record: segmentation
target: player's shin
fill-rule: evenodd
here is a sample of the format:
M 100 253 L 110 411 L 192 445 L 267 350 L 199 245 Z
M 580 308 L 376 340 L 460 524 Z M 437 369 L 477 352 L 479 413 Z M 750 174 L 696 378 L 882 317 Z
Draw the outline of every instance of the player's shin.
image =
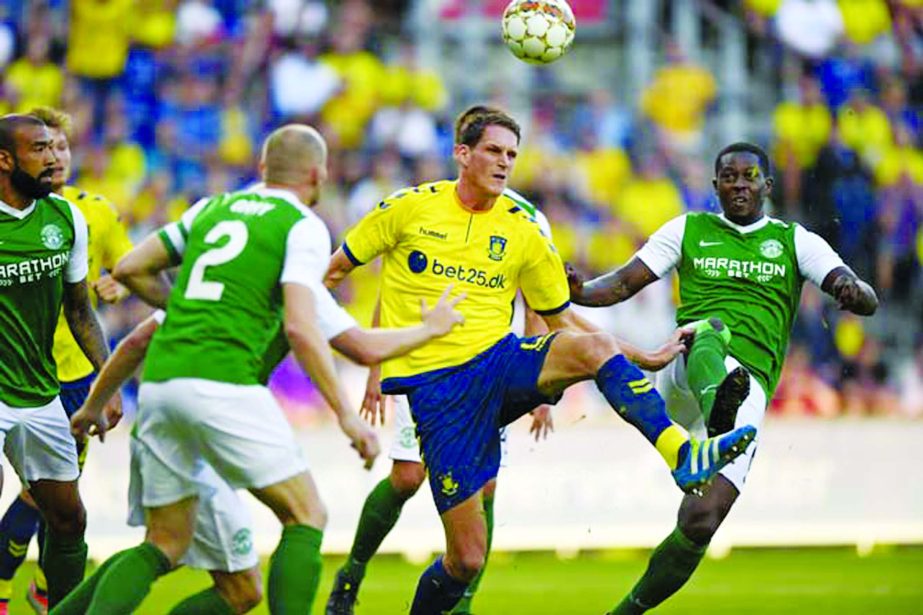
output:
M 690 389 L 699 405 L 706 425 L 708 424 L 718 388 L 727 375 L 725 364 L 730 336 L 730 330 L 717 319 L 695 323 L 695 339 L 687 359 L 687 378 Z
M 443 564 L 443 559 L 440 555 L 422 575 L 418 584 L 411 609 L 410 615 L 441 615 L 455 606 L 462 597 L 468 584 L 449 575 Z
M 87 557 L 87 546 L 81 533 L 76 535 L 59 533 L 49 526 L 46 533 L 42 562 L 42 567 L 48 582 L 48 595 L 49 607 L 53 607 L 59 602 L 83 580 Z
M 12 590 L 11 581 L 16 571 L 26 557 L 29 543 L 37 529 L 40 518 L 40 514 L 36 508 L 26 503 L 20 496 L 11 505 L 0 521 L 0 601 L 10 600 Z
M 363 507 L 352 548 L 342 571 L 357 586 L 364 576 L 366 564 L 374 555 L 399 518 L 405 499 L 393 486 L 389 478 L 384 478 L 369 494 Z
M 596 375 L 596 384 L 609 403 L 621 417 L 634 426 L 654 445 L 671 469 L 676 469 L 679 463 L 681 448 L 689 442 L 688 434 L 680 427 L 672 422 L 667 414 L 664 402 L 651 383 L 637 367 L 628 361 L 625 356 L 620 354 L 609 359 L 599 370 Z
M 320 551 L 323 534 L 321 530 L 305 525 L 288 525 L 283 528 L 282 538 L 271 558 L 268 579 L 268 599 L 270 612 L 274 615 L 284 614 L 299 615 L 311 612 L 319 581 L 322 563 Z
M 139 607 L 148 594 L 153 583 L 172 568 L 169 559 L 161 550 L 151 543 L 145 542 L 135 548 L 122 552 L 100 577 L 91 602 L 86 611 L 87 615 L 112 615 L 118 613 L 132 613 Z
M 628 595 L 608 615 L 637 615 L 657 606 L 679 590 L 689 579 L 704 556 L 707 546 L 694 543 L 682 533 L 677 527 L 652 553 L 647 570 Z
M 236 615 L 236 611 L 231 606 L 221 595 L 217 589 L 213 586 L 184 600 L 169 611 L 169 615 L 196 615 L 206 613 L 210 615 Z
M 77 587 L 68 594 L 54 609 L 55 615 L 80 615 L 86 613 L 93 598 L 96 589 L 101 578 L 105 573 L 122 555 L 131 551 L 130 549 L 115 554 L 98 567 L 91 576 L 87 578 Z
M 494 498 L 484 495 L 483 504 L 487 533 L 487 550 L 485 557 L 484 565 L 470 584 L 464 591 L 462 598 L 451 612 L 454 615 L 466 615 L 471 613 L 471 607 L 473 599 L 479 587 L 481 581 L 485 573 L 489 559 L 491 549 L 494 523 Z

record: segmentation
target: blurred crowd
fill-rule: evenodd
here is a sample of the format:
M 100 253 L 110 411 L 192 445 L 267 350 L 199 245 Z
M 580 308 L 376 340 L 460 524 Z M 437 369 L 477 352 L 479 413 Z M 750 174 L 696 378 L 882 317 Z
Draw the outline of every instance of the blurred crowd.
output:
M 404 21 L 411 1 L 349 0 L 334 3 L 315 0 L 6 0 L 0 7 L 0 112 L 27 111 L 38 104 L 64 108 L 74 116 L 74 184 L 105 195 L 117 205 L 136 242 L 204 195 L 243 187 L 254 181 L 259 142 L 271 129 L 286 121 L 306 121 L 318 127 L 330 143 L 330 180 L 318 209 L 336 238 L 385 195 L 406 185 L 451 175 L 452 118 L 463 107 L 442 75 L 421 60 Z M 776 406 L 782 414 L 923 414 L 923 346 L 920 283 L 923 252 L 923 3 L 918 0 L 747 0 L 736 10 L 756 49 L 772 48 L 781 73 L 771 133 L 748 135 L 770 148 L 777 171 L 773 213 L 799 221 L 824 236 L 862 276 L 871 281 L 887 303 L 916 316 L 908 335 L 919 337 L 916 355 L 893 359 L 885 341 L 857 319 L 841 315 L 816 292 L 807 292 Z M 536 97 L 522 118 L 527 131 L 512 185 L 548 214 L 557 246 L 565 259 L 592 273 L 622 265 L 661 224 L 685 211 L 718 211 L 711 187 L 713 146 L 706 136 L 721 94 L 715 75 L 667 38 L 656 74 L 637 100 L 622 100 L 611 86 L 561 94 L 550 71 L 535 74 L 547 95 Z M 366 266 L 339 297 L 362 323 L 368 323 L 377 293 L 376 269 Z M 145 308 L 131 301 L 105 312 L 110 332 L 117 340 Z M 673 291 L 667 283 L 639 300 L 670 326 Z M 623 327 L 651 315 L 615 311 Z M 497 91 L 492 101 L 507 106 L 507 92 Z

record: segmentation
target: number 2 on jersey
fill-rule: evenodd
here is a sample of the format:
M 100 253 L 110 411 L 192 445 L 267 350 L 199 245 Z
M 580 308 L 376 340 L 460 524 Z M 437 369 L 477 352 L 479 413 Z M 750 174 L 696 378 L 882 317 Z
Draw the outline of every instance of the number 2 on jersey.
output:
M 217 224 L 205 235 L 204 240 L 207 244 L 214 244 L 225 237 L 229 237 L 229 241 L 221 247 L 208 250 L 204 252 L 197 258 L 192 267 L 186 289 L 185 298 L 212 301 L 220 301 L 225 285 L 220 282 L 208 281 L 204 279 L 205 273 L 207 267 L 220 265 L 228 262 L 239 256 L 246 246 L 248 239 L 248 230 L 246 224 L 239 220 L 225 220 Z

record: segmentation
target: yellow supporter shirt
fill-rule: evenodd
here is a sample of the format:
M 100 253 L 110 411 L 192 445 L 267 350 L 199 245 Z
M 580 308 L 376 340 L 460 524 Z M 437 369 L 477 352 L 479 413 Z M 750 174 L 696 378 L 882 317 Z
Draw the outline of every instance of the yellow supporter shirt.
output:
M 89 193 L 72 186 L 65 186 L 61 192 L 66 199 L 78 207 L 86 219 L 88 228 L 88 266 L 87 284 L 91 284 L 100 278 L 102 268 L 112 270 L 119 259 L 132 249 L 132 245 L 114 207 L 104 197 Z M 85 356 L 72 335 L 63 313 L 59 317 L 54 337 L 53 355 L 57 364 L 58 378 L 61 382 L 72 382 L 85 377 L 93 372 L 93 366 Z M 95 294 L 91 291 L 90 295 L 95 305 Z
M 489 211 L 475 212 L 465 209 L 456 196 L 456 181 L 439 181 L 400 191 L 384 200 L 348 233 L 342 248 L 356 265 L 366 263 L 383 254 L 381 293 L 383 327 L 402 327 L 420 324 L 420 299 L 432 307 L 448 284 L 454 284 L 453 295 L 465 292 L 468 297 L 457 306 L 466 322 L 447 335 L 383 365 L 383 379 L 400 379 L 403 384 L 414 385 L 414 376 L 464 363 L 490 347 L 509 333 L 515 294 L 520 288 L 529 304 L 538 314 L 554 314 L 569 305 L 569 290 L 561 259 L 549 239 L 543 235 L 534 219 L 507 195 L 501 196 Z
M 6 71 L 6 79 L 17 91 L 20 95 L 17 106 L 17 111 L 24 114 L 34 107 L 43 106 L 55 107 L 59 106 L 64 84 L 64 73 L 57 65 L 49 62 L 36 66 L 24 58 L 11 64 Z
M 124 70 L 129 48 L 135 0 L 72 0 L 71 5 L 71 21 L 69 31 L 67 66 L 70 72 L 78 76 L 99 79 L 107 79 L 119 76 Z

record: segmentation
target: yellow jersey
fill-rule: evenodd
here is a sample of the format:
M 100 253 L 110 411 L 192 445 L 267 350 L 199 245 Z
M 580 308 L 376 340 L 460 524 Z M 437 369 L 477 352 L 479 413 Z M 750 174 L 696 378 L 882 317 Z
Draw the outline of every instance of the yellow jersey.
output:
M 65 186 L 61 191 L 62 196 L 79 208 L 86 219 L 88 230 L 88 262 L 89 268 L 87 278 L 88 286 L 100 279 L 102 267 L 111 271 L 120 258 L 132 249 L 132 245 L 115 209 L 109 201 L 101 196 L 89 193 L 72 186 Z M 58 379 L 62 382 L 72 382 L 88 376 L 95 370 L 73 337 L 62 311 L 58 321 L 54 336 L 53 356 L 57 364 Z M 90 296 L 95 307 L 96 303 L 95 294 L 91 291 Z
M 477 212 L 466 209 L 457 198 L 456 181 L 438 181 L 399 191 L 381 202 L 347 234 L 342 250 L 355 265 L 362 265 L 382 254 L 381 293 L 381 327 L 402 327 L 421 323 L 421 299 L 432 307 L 449 284 L 454 284 L 453 296 L 464 292 L 468 296 L 457 307 L 466 321 L 449 334 L 407 354 L 383 363 L 383 378 L 398 386 L 413 386 L 422 374 L 464 363 L 490 347 L 509 333 L 515 295 L 521 289 L 529 306 L 539 314 L 554 314 L 569 307 L 569 290 L 562 261 L 550 240 L 542 233 L 527 204 L 521 203 L 511 194 L 503 194 L 489 211 Z

